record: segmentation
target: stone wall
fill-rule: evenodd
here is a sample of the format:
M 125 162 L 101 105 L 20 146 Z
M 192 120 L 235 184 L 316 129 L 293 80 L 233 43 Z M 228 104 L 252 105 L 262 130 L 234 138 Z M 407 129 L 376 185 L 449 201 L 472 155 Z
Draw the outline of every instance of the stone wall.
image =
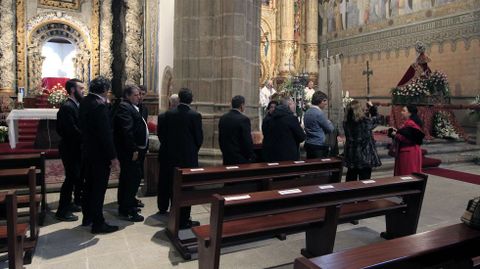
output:
M 369 61 L 374 74 L 370 81 L 372 97 L 389 99 L 391 88 L 397 84 L 409 66 L 415 61 L 416 55 L 414 45 L 417 40 L 424 42 L 427 46 L 427 55 L 433 60 L 428 64 L 432 70 L 438 70 L 447 73 L 453 96 L 459 98 L 471 97 L 477 95 L 480 91 L 480 2 L 472 0 L 458 0 L 443 4 L 438 7 L 426 9 L 358 27 L 349 28 L 343 31 L 329 33 L 321 37 L 321 57 L 325 57 L 328 48 L 330 55 L 342 54 L 342 74 L 343 90 L 349 90 L 352 96 L 361 97 L 366 96 L 366 77 L 361 74 L 366 68 L 366 61 Z
M 175 2 L 174 45 L 174 85 L 177 90 L 182 87 L 188 87 L 194 92 L 194 106 L 203 116 L 204 137 L 203 152 L 208 155 L 219 155 L 218 146 L 217 127 L 219 117 L 229 109 L 231 98 L 236 95 L 243 95 L 246 99 L 247 109 L 246 113 L 251 119 L 253 124 L 257 122 L 259 62 L 260 12 L 260 0 L 201 0 L 197 1 L 179 0 Z M 253 129 L 258 127 L 254 125 Z

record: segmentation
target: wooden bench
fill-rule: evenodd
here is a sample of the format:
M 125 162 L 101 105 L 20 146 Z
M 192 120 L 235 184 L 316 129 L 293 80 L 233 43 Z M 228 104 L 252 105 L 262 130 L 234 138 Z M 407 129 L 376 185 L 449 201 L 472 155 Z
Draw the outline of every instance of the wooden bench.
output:
M 10 269 L 19 269 L 23 268 L 23 261 L 24 241 L 28 228 L 28 224 L 22 223 L 18 223 L 17 200 L 16 192 L 13 190 L 1 193 L 0 200 L 0 205 L 4 205 L 6 209 L 6 225 L 0 225 L 0 240 L 7 240 L 8 262 Z
M 278 191 L 265 191 L 233 196 L 226 196 L 214 195 L 211 210 L 210 224 L 191 228 L 198 240 L 199 265 L 201 269 L 219 269 L 220 248 L 223 246 L 278 233 L 291 233 L 306 232 L 306 248 L 302 250 L 302 255 L 315 256 L 332 253 L 338 224 L 360 219 L 386 215 L 386 232 L 391 237 L 396 237 L 413 234 L 416 230 L 426 184 L 427 176 L 422 174 L 416 174 L 408 177 L 397 177 L 363 181 L 355 181 L 319 186 L 306 186 L 288 190 Z
M 46 158 L 44 152 L 40 153 L 28 154 L 16 154 L 0 155 L 0 169 L 28 168 L 34 166 L 38 169 L 37 178 L 37 184 L 40 188 L 41 200 L 41 209 L 40 213 L 39 224 L 42 225 L 47 212 L 48 208 L 46 197 L 45 167 L 45 162 Z
M 236 194 L 245 192 L 276 189 L 317 184 L 340 182 L 343 168 L 341 158 L 329 158 L 325 159 L 311 159 L 303 161 L 288 161 L 272 163 L 258 163 L 224 166 L 220 166 L 190 169 L 186 168 L 177 168 L 174 175 L 172 199 L 166 232 L 172 242 L 184 259 L 191 259 L 191 253 L 196 251 L 196 238 L 179 239 L 180 213 L 181 207 L 203 204 L 211 201 L 211 194 Z
M 457 269 L 464 268 L 473 268 L 473 258 L 480 256 L 480 230 L 476 230 L 469 227 L 462 223 L 457 224 L 418 234 L 407 236 L 356 248 L 342 251 L 311 259 L 302 257 L 295 260 L 294 269 L 306 269 L 375 268 L 407 268 L 411 269 L 422 268 L 453 268 Z
M 38 208 L 40 203 L 38 195 L 36 195 L 36 170 L 33 166 L 29 168 L 9 169 L 0 169 L 0 189 L 3 190 L 29 189 L 28 197 L 22 196 L 18 196 L 18 200 L 23 200 L 28 210 L 27 212 L 18 214 L 20 218 L 19 223 L 27 223 L 29 228 L 29 234 L 24 243 L 25 255 L 24 260 L 25 264 L 31 263 L 31 259 L 33 256 L 38 238 L 39 233 L 38 218 Z M 0 199 L 6 199 L 6 194 L 0 194 Z M 7 250 L 0 248 L 1 251 L 5 252 Z M 17 206 L 21 207 L 20 202 Z

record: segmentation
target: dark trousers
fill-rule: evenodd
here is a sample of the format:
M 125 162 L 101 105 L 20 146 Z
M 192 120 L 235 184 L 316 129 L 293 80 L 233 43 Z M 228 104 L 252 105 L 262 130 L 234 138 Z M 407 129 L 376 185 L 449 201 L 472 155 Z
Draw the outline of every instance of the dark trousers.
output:
M 175 167 L 168 164 L 165 161 L 161 160 L 159 164 L 159 178 L 158 185 L 157 204 L 159 211 L 165 211 L 169 208 L 171 201 L 173 189 L 174 171 Z M 187 207 L 182 207 L 180 211 L 180 223 L 183 224 L 190 220 L 191 207 L 189 206 Z
M 346 181 L 352 181 L 361 180 L 370 179 L 371 177 L 372 168 L 364 168 L 360 169 L 356 168 L 348 168 L 346 176 Z
M 119 159 L 120 163 L 120 168 L 119 183 L 117 195 L 117 199 L 119 206 L 119 212 L 127 213 L 133 209 L 136 205 L 136 199 L 135 197 L 139 187 L 141 179 L 141 169 L 139 160 L 134 161 L 126 159 Z
M 85 184 L 82 208 L 83 216 L 84 220 L 92 221 L 94 225 L 102 225 L 105 221 L 103 214 L 103 208 L 104 200 L 110 174 L 110 162 L 100 162 L 92 160 L 89 160 L 87 155 L 84 169 L 85 167 Z
M 307 154 L 307 159 L 322 158 L 324 158 L 328 156 L 329 151 L 328 146 L 322 146 L 305 143 L 304 147 Z
M 81 156 L 80 149 L 76 152 L 61 145 L 60 144 L 59 150 L 64 168 L 65 174 L 65 179 L 62 185 L 60 192 L 60 196 L 59 205 L 57 213 L 60 214 L 64 214 L 68 211 L 70 206 L 72 202 L 72 193 L 74 193 L 74 203 L 80 205 L 83 186 L 83 178 L 81 166 L 82 166 L 81 160 Z

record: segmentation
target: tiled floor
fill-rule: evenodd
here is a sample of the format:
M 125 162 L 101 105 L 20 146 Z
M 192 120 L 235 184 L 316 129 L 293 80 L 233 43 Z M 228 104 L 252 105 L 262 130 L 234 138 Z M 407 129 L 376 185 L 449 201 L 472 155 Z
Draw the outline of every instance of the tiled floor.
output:
M 146 218 L 145 222 L 134 224 L 116 219 L 116 189 L 108 189 L 105 210 L 108 221 L 121 226 L 121 230 L 115 233 L 106 235 L 91 235 L 88 229 L 80 226 L 80 221 L 72 223 L 57 222 L 50 215 L 45 226 L 41 228 L 41 234 L 33 262 L 27 269 L 54 269 L 58 268 L 75 269 L 119 269 L 198 268 L 197 261 L 184 261 L 173 248 L 164 232 L 166 219 L 156 215 L 156 197 L 142 198 L 146 206 L 142 213 Z M 429 177 L 419 225 L 419 232 L 425 231 L 459 222 L 459 218 L 463 212 L 469 199 L 480 194 L 480 186 L 434 176 Z M 221 268 L 293 268 L 292 263 L 295 258 L 300 256 L 300 250 L 304 245 L 304 234 L 289 235 L 286 241 L 270 239 L 228 249 L 230 252 L 221 256 Z M 381 240 L 378 235 L 384 228 L 384 219 L 380 217 L 360 221 L 359 225 L 344 224 L 339 227 L 335 246 L 335 250 L 339 250 L 364 245 Z M 209 208 L 205 206 L 194 206 L 191 217 L 204 223 L 208 221 Z M 480 174 L 480 167 L 472 164 L 463 164 L 443 167 L 471 173 Z M 49 194 L 48 200 L 52 208 L 56 208 L 59 194 Z M 374 178 L 390 176 L 392 172 L 378 172 L 373 174 Z M 7 268 L 6 262 L 2 262 L 0 268 Z

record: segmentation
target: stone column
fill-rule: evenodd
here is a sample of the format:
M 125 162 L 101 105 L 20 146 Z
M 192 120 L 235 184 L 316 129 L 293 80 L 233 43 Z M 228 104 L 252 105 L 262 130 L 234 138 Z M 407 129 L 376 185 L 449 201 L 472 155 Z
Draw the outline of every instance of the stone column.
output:
M 251 118 L 252 130 L 256 129 L 257 118 L 258 96 L 260 23 L 260 0 L 176 0 L 175 5 L 174 42 L 174 93 L 183 87 L 189 87 L 194 93 L 194 102 L 192 106 L 202 114 L 203 120 L 204 141 L 201 152 L 203 161 L 207 157 L 222 158 L 218 149 L 218 119 L 222 114 L 230 109 L 231 98 L 236 95 L 243 95 L 246 100 L 246 114 Z
M 306 43 L 305 45 L 306 61 L 305 63 L 306 71 L 309 75 L 309 79 L 316 81 L 318 78 L 318 10 L 319 6 L 318 4 L 318 0 L 306 0 Z
M 280 0 L 279 6 L 280 24 L 280 38 L 279 45 L 280 55 L 279 64 L 278 68 L 280 76 L 285 77 L 290 73 L 295 71 L 294 64 L 294 48 L 295 44 L 294 39 L 294 0 Z

